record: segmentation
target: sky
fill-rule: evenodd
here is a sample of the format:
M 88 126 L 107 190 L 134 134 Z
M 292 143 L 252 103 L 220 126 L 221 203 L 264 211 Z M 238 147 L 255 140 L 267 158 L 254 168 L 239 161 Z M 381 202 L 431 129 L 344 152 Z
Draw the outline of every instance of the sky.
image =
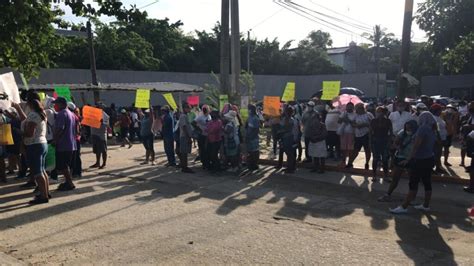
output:
M 272 39 L 277 38 L 282 45 L 290 40 L 295 40 L 293 46 L 306 37 L 311 30 L 321 30 L 329 32 L 333 40 L 333 47 L 347 46 L 352 40 L 358 43 L 370 42 L 359 35 L 367 31 L 359 28 L 352 28 L 340 22 L 335 22 L 339 27 L 331 26 L 331 28 L 303 17 L 279 6 L 274 0 L 240 0 L 240 32 L 246 32 L 251 29 L 251 37 L 261 40 L 267 38 Z M 389 32 L 393 33 L 401 39 L 404 10 L 404 0 L 292 0 L 303 7 L 307 17 L 314 14 L 312 10 L 333 16 L 337 19 L 351 22 L 363 28 L 373 28 L 374 25 L 379 24 Z M 162 19 L 167 17 L 173 22 L 180 20 L 185 24 L 181 27 L 185 33 L 192 33 L 196 30 L 205 30 L 210 31 L 216 22 L 220 20 L 220 0 L 123 0 L 124 5 L 128 7 L 133 4 L 146 10 L 150 17 Z M 425 33 L 418 28 L 415 21 L 412 26 L 412 41 L 425 41 Z M 65 19 L 78 21 L 67 11 Z M 415 11 L 418 4 L 425 0 L 415 0 Z M 111 18 L 103 18 L 104 21 L 111 21 Z M 327 18 L 322 18 L 329 21 L 334 21 Z M 352 33 L 344 31 L 349 29 Z

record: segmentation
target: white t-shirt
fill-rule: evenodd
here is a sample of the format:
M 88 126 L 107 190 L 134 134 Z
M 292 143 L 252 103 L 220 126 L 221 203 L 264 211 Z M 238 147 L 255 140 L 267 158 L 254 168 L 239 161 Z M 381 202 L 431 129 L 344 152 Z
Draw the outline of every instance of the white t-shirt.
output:
M 22 126 L 22 130 L 24 131 L 27 123 L 32 122 L 36 124 L 36 128 L 35 129 L 32 137 L 24 137 L 23 141 L 26 146 L 36 144 L 47 143 L 46 135 L 47 127 L 47 121 L 41 119 L 40 115 L 36 112 L 30 111 L 32 112 L 29 112 L 25 121 L 23 121 Z
M 339 125 L 344 127 L 343 134 L 353 134 L 354 132 L 354 130 L 351 124 L 351 123 L 355 121 L 356 114 L 355 112 L 349 113 L 345 112 L 340 115 L 340 117 L 342 120 L 346 115 L 351 122 L 349 123 L 344 123 L 344 122 Z
M 207 136 L 207 122 L 211 120 L 211 116 L 208 114 L 209 115 L 200 114 L 202 115 L 198 115 L 195 119 L 195 121 L 198 126 L 201 130 L 202 131 L 202 135 Z
M 327 131 L 337 131 L 337 130 L 339 126 L 338 120 L 340 116 L 340 111 L 339 111 L 336 109 L 332 110 L 331 110 L 327 113 L 325 123 Z
M 434 116 L 436 120 L 438 126 L 438 130 L 440 135 L 441 140 L 444 141 L 447 139 L 447 134 L 448 134 L 447 130 L 446 123 L 442 118 L 438 116 Z
M 132 125 L 134 128 L 138 128 L 139 126 L 139 117 L 137 113 L 135 112 L 131 112 L 130 116 L 131 116 Z
M 396 135 L 400 130 L 404 129 L 405 123 L 411 120 L 413 120 L 411 113 L 404 111 L 400 113 L 399 111 L 395 111 L 397 112 L 392 112 L 389 117 L 390 121 L 391 120 L 393 128 L 393 133 Z
M 370 132 L 370 121 L 375 118 L 373 116 L 370 112 L 368 112 L 364 114 L 357 114 L 355 117 L 355 123 L 359 125 L 366 124 L 368 125 L 365 127 L 359 128 L 355 128 L 355 137 L 362 137 L 366 135 Z
M 53 135 L 55 121 L 55 117 L 56 113 L 53 109 L 46 109 L 45 111 L 47 118 L 47 130 L 46 139 L 49 141 L 53 140 L 54 136 Z

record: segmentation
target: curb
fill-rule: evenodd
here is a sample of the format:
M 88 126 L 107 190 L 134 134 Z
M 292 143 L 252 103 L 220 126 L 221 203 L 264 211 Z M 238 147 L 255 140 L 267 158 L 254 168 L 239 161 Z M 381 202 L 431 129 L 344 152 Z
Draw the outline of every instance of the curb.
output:
M 326 170 L 329 171 L 336 172 L 347 173 L 366 176 L 371 176 L 373 171 L 358 168 L 346 169 L 331 165 L 326 165 Z M 469 186 L 469 179 L 464 179 L 455 177 L 435 175 L 432 175 L 432 181 L 436 182 L 445 183 L 459 184 Z M 273 160 L 265 159 L 260 159 L 258 162 L 264 165 L 277 165 L 277 161 Z M 310 164 L 299 162 L 301 163 L 297 163 L 298 168 L 312 169 Z M 408 178 L 408 175 L 403 175 L 402 178 Z M 391 173 L 388 175 L 391 176 Z

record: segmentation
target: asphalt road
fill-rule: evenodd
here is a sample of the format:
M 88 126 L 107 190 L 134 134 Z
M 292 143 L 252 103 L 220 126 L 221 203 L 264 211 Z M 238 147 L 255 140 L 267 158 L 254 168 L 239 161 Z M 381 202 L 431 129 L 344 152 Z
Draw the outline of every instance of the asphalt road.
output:
M 52 192 L 53 198 L 48 205 L 26 206 L 32 191 L 20 191 L 16 182 L 0 186 L 0 264 L 179 264 L 411 264 L 474 265 L 474 226 L 466 211 L 474 201 L 474 196 L 461 192 L 461 186 L 453 184 L 435 184 L 432 211 L 427 214 L 411 209 L 408 215 L 394 216 L 387 209 L 397 205 L 408 188 L 405 180 L 401 183 L 394 203 L 380 203 L 376 201 L 388 184 L 370 182 L 367 177 L 331 172 L 319 176 L 303 169 L 292 175 L 285 175 L 266 166 L 256 173 L 240 177 L 232 173 L 209 174 L 194 166 L 198 173 L 193 175 L 179 173 L 177 169 L 163 167 L 163 154 L 159 153 L 159 166 L 139 166 L 143 151 L 142 145 L 135 145 L 131 150 L 111 147 L 108 169 L 87 172 L 76 182 L 77 190 L 70 192 Z M 84 148 L 83 166 L 91 165 L 93 158 L 89 148 Z M 160 143 L 155 146 L 161 152 Z

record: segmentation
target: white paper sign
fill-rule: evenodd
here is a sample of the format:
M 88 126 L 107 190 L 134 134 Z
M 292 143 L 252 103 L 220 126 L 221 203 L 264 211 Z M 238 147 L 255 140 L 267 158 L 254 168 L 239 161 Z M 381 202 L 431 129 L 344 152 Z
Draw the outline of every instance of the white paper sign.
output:
M 11 72 L 4 74 L 0 75 L 0 93 L 8 95 L 8 100 L 0 100 L 0 109 L 4 110 L 10 107 L 11 107 L 11 102 L 20 103 L 20 97 L 19 92 L 14 76 L 12 72 Z

